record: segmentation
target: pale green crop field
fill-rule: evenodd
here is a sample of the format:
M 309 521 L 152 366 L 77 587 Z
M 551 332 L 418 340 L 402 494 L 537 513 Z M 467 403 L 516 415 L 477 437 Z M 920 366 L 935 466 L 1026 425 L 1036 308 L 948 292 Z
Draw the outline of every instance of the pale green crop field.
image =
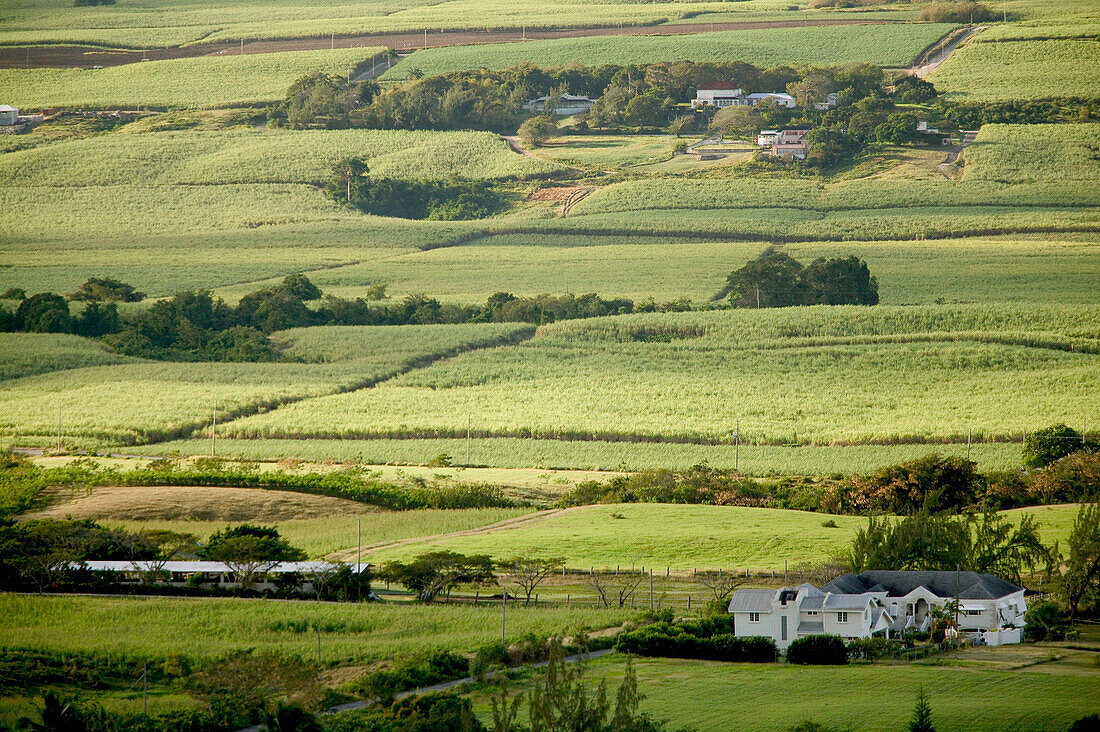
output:
M 368 511 L 365 506 L 361 514 L 318 518 L 265 521 L 263 525 L 272 525 L 293 545 L 306 551 L 310 557 L 319 559 L 339 550 L 355 550 L 359 530 L 361 526 L 363 547 L 417 537 L 474 529 L 528 513 L 531 509 L 430 509 L 390 512 Z M 101 519 L 100 523 L 133 531 L 164 529 L 192 534 L 204 540 L 210 535 L 227 527 L 231 522 L 183 520 L 119 520 Z
M 137 359 L 115 354 L 104 346 L 91 340 L 68 334 L 0 333 L 0 380 L 17 378 L 57 370 L 137 362 Z
M 300 399 L 359 387 L 402 370 L 411 360 L 432 359 L 466 348 L 479 347 L 510 339 L 518 329 L 515 325 L 469 324 L 425 328 L 402 326 L 361 329 L 334 329 L 330 334 L 343 338 L 314 347 L 308 331 L 286 333 L 281 339 L 295 344 L 291 354 L 320 363 L 187 363 L 151 362 L 81 368 L 7 380 L 0 388 L 0 431 L 27 439 L 49 439 L 57 434 L 59 410 L 62 437 L 116 444 L 176 436 L 189 436 L 192 431 L 209 424 L 216 403 L 220 420 Z
M 843 446 L 706 445 L 650 442 L 567 441 L 554 439 L 492 438 L 475 437 L 470 440 L 470 464 L 499 466 L 505 468 L 555 468 L 647 470 L 663 468 L 685 470 L 704 461 L 716 468 L 739 470 L 750 475 L 790 474 L 797 475 L 866 474 L 887 466 L 923 457 L 931 452 L 966 457 L 975 461 L 982 470 L 1009 470 L 1022 465 L 1021 437 L 1012 442 L 976 443 L 969 451 L 965 443 L 945 444 L 859 445 Z M 460 465 L 466 461 L 466 439 L 427 438 L 423 439 L 298 439 L 218 439 L 218 454 L 248 459 L 271 460 L 293 457 L 311 460 L 353 461 L 368 464 L 425 465 L 444 454 Z M 209 450 L 209 440 L 189 439 L 141 446 L 141 453 L 151 455 L 201 455 Z
M 488 554 L 498 559 L 527 555 L 565 556 L 570 567 L 614 568 L 618 566 L 669 568 L 677 570 L 710 569 L 765 571 L 821 562 L 847 550 L 856 531 L 868 524 L 865 518 L 779 509 L 726 506 L 633 503 L 592 505 L 549 512 L 512 526 L 507 525 L 465 535 L 440 536 L 366 552 L 371 562 L 410 558 L 427 551 L 448 550 L 471 554 Z M 1035 515 L 1043 542 L 1065 541 L 1079 506 L 1061 505 L 1007 512 L 1015 521 L 1024 513 Z M 828 519 L 836 523 L 838 528 L 822 526 Z
M 1089 376 L 1097 367 L 1096 308 L 959 307 L 879 308 L 821 307 L 776 313 L 757 313 L 751 310 L 649 315 L 564 322 L 541 328 L 537 336 L 526 343 L 468 354 L 398 378 L 370 390 L 311 400 L 218 426 L 227 438 L 280 438 L 457 437 L 465 432 L 467 414 L 477 436 L 727 442 L 738 419 L 744 441 L 771 444 L 862 443 L 964 439 L 969 432 L 999 439 L 1060 420 L 1071 421 L 1100 405 Z
M 12 595 L 0 595 L 0 610 L 6 622 L 0 628 L 0 646 L 58 651 L 101 651 L 157 659 L 176 652 L 195 659 L 206 659 L 237 649 L 252 649 L 316 658 L 318 639 L 312 627 L 301 633 L 289 625 L 303 623 L 320 628 L 323 658 L 354 662 L 384 659 L 434 649 L 470 652 L 494 640 L 500 641 L 500 610 L 496 605 L 476 607 L 459 605 L 421 606 L 376 603 L 362 604 L 234 599 L 115 598 Z M 509 607 L 508 636 L 517 640 L 530 632 L 542 637 L 567 634 L 582 627 L 601 628 L 619 625 L 634 614 L 620 609 L 523 607 Z
M 615 64 L 623 65 L 685 59 L 695 61 L 742 61 L 765 67 L 787 64 L 841 65 L 846 63 L 863 62 L 895 67 L 909 66 L 923 50 L 956 27 L 950 24 L 886 24 L 728 31 L 677 36 L 609 36 L 530 41 L 518 43 L 424 49 L 417 52 L 392 68 L 382 78 L 406 79 L 412 69 L 418 69 L 428 76 L 466 69 L 486 68 L 503 69 L 526 63 L 546 68 L 563 66 L 580 58 L 588 65 Z
M 1007 671 L 999 664 L 952 665 L 935 659 L 924 663 L 897 665 L 855 665 L 839 667 L 803 667 L 780 664 L 733 664 L 688 660 L 634 658 L 639 691 L 647 697 L 639 707 L 657 719 L 668 719 L 672 728 L 682 725 L 705 732 L 717 732 L 732 729 L 760 732 L 788 729 L 810 719 L 831 729 L 904 729 L 911 718 L 918 689 L 923 688 L 929 703 L 935 728 L 947 732 L 998 732 L 1009 729 L 1030 732 L 1067 729 L 1074 720 L 1095 712 L 1096 672 L 1083 664 L 1069 663 Z M 586 679 L 593 684 L 606 677 L 610 694 L 619 686 L 626 663 L 621 656 L 615 655 L 591 661 Z M 488 700 L 483 694 L 474 706 L 481 720 L 491 724 Z M 513 693 L 529 690 L 530 682 L 525 680 L 509 689 Z
M 139 109 L 146 107 L 205 109 L 233 105 L 266 103 L 282 100 L 292 82 L 311 72 L 348 76 L 359 65 L 382 52 L 383 48 L 357 48 L 319 51 L 296 51 L 280 53 L 209 56 L 144 62 L 100 69 L 0 69 L 0 84 L 9 103 L 23 108 L 36 109 L 51 107 Z
M 358 157 L 368 164 L 372 175 L 410 179 L 502 179 L 531 177 L 556 172 L 561 166 L 516 154 L 495 134 L 484 132 L 450 132 L 387 130 L 274 130 L 236 129 L 213 131 L 130 132 L 125 125 L 113 133 L 0 155 L 0 178 L 10 187 L 59 187 L 280 184 L 323 184 L 332 177 L 334 165 L 347 157 Z
M 995 101 L 1066 97 L 1097 98 L 1100 94 L 1100 41 L 1094 36 L 1088 39 L 1016 40 L 969 42 L 957 49 L 929 78 L 939 90 L 948 93 L 950 98 L 972 101 Z

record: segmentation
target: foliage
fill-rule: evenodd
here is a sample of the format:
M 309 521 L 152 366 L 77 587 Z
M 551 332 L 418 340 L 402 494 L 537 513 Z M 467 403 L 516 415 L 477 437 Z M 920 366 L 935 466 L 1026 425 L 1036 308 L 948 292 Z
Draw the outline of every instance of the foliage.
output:
M 291 546 L 273 527 L 262 527 L 249 524 L 240 524 L 215 533 L 197 553 L 201 559 L 225 563 L 232 570 L 242 588 L 250 588 L 257 578 L 279 563 L 306 560 L 306 554 L 301 549 Z
M 352 688 L 358 694 L 367 699 L 387 706 L 392 704 L 396 693 L 430 686 L 438 683 L 466 677 L 470 672 L 470 665 L 466 658 L 455 653 L 447 651 L 437 651 L 429 653 L 423 653 L 399 659 L 387 668 L 372 670 L 355 682 Z
M 368 214 L 412 219 L 455 220 L 484 218 L 500 212 L 504 206 L 504 199 L 486 181 L 452 181 L 448 182 L 428 181 L 423 182 L 366 176 L 366 166 L 359 161 L 343 161 L 334 168 L 333 175 L 326 187 L 326 194 L 335 201 L 344 202 Z
M 901 102 L 910 103 L 927 103 L 935 100 L 938 94 L 933 84 L 926 80 L 911 74 L 907 74 L 894 81 L 892 95 Z
M 923 686 L 918 691 L 917 701 L 913 714 L 913 718 L 909 725 L 909 732 L 934 732 L 934 728 L 931 720 L 931 709 L 926 699 Z
M 936 70 L 931 79 L 939 91 L 966 102 L 995 102 L 1035 100 L 1073 100 L 1079 102 L 1096 98 L 1096 83 L 1088 65 L 1095 56 L 1095 39 L 1042 39 L 966 43 L 961 46 Z M 1037 104 L 1039 108 L 1052 106 L 1048 104 Z M 991 121 L 1023 121 L 1004 119 Z
M 536 147 L 543 145 L 547 140 L 559 134 L 557 122 L 554 117 L 547 115 L 540 115 L 526 119 L 519 127 L 517 135 L 529 146 Z
M 1082 434 L 1064 424 L 1057 424 L 1038 430 L 1027 435 L 1023 450 L 1024 463 L 1027 467 L 1036 468 L 1042 468 L 1066 456 L 1081 450 L 1084 445 Z
M 547 557 L 532 555 L 527 556 L 516 556 L 498 563 L 497 570 L 504 574 L 512 583 L 519 587 L 524 597 L 525 605 L 529 605 L 539 585 L 566 563 L 566 556 L 551 556 Z
M 69 295 L 68 299 L 76 301 L 117 302 L 139 302 L 145 298 L 145 294 L 137 291 L 133 286 L 110 277 L 101 278 L 91 277 L 74 293 Z
M 1061 641 L 1065 639 L 1067 631 L 1071 628 L 1070 623 L 1057 603 L 1050 601 L 1039 601 L 1029 605 L 1025 614 L 1025 635 L 1030 639 L 1037 641 Z
M 1081 505 L 1066 545 L 1068 552 L 1065 558 L 1060 580 L 1061 591 L 1071 619 L 1081 610 L 1088 608 L 1100 600 L 1100 503 L 1093 502 Z
M 956 23 L 969 24 L 982 23 L 994 19 L 995 15 L 987 5 L 971 0 L 959 0 L 951 2 L 937 2 L 926 7 L 921 11 L 920 20 L 937 23 Z
M 969 571 L 995 574 L 1019 582 L 1023 569 L 1050 563 L 1052 551 L 1040 542 L 1036 523 L 1028 516 L 1024 516 L 1017 527 L 1009 524 L 1002 515 L 987 513 L 979 521 L 974 516 L 958 517 L 942 514 L 917 513 L 895 523 L 887 519 L 869 518 L 867 528 L 859 530 L 853 540 L 848 562 L 850 571 L 857 572 L 872 569 L 921 570 L 949 570 L 961 567 Z
M 959 510 L 974 504 L 979 495 L 983 483 L 976 464 L 963 458 L 930 454 L 921 459 L 885 468 L 868 477 L 853 477 L 849 486 L 836 486 L 827 492 L 821 504 L 828 512 L 882 512 L 896 514 L 907 514 L 922 511 Z
M 460 584 L 496 584 L 492 560 L 488 555 L 467 556 L 453 551 L 434 551 L 419 555 L 411 562 L 392 561 L 383 566 L 378 575 L 382 579 L 398 583 L 416 593 L 419 601 L 430 604 L 441 592 L 449 595 L 451 589 Z
M 373 732 L 433 732 L 444 730 L 458 732 L 484 732 L 485 728 L 473 714 L 469 699 L 450 692 L 434 692 L 405 698 L 393 705 L 382 709 L 370 709 L 345 713 L 324 719 L 324 732 L 359 732 L 364 729 Z
M 824 634 L 801 636 L 792 641 L 787 651 L 787 659 L 789 663 L 801 665 L 838 665 L 847 664 L 849 659 L 848 650 L 840 636 Z
M 762 637 L 737 637 L 734 632 L 734 619 L 732 615 L 718 615 L 695 621 L 684 621 L 676 624 L 660 622 L 620 634 L 616 643 L 616 649 L 621 652 L 639 655 L 697 659 L 718 661 L 766 663 L 775 661 L 778 654 L 773 639 Z
M 765 253 L 728 276 L 727 286 L 731 303 L 744 307 L 786 307 L 794 305 L 817 304 L 841 305 L 845 304 L 874 305 L 878 303 L 877 280 L 870 275 L 866 263 L 854 256 L 841 259 L 817 258 L 806 268 L 788 254 L 772 250 Z
M 323 693 L 316 664 L 310 662 L 273 653 L 246 650 L 229 652 L 205 664 L 188 678 L 188 689 L 205 702 L 214 716 L 226 726 L 241 726 L 260 721 L 263 710 L 269 703 L 282 700 L 302 705 L 308 709 L 317 709 L 320 705 Z

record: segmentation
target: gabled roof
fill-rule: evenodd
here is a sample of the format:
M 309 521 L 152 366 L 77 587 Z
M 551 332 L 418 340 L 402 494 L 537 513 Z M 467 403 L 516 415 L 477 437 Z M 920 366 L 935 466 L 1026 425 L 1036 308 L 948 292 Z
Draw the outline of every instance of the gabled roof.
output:
M 823 589 L 830 592 L 852 594 L 867 592 L 886 592 L 888 597 L 901 597 L 907 595 L 922 586 L 938 597 L 947 598 L 958 596 L 962 599 L 997 599 L 1019 592 L 1022 588 L 992 575 L 973 572 L 935 571 L 907 571 L 872 570 L 857 574 L 846 574 L 826 584 Z
M 772 601 L 775 595 L 775 591 L 766 589 L 738 589 L 734 593 L 727 611 L 732 612 L 770 612 L 772 608 Z
M 863 610 L 874 598 L 868 594 L 826 594 L 823 604 L 823 609 L 832 610 Z
M 0 105 L 0 112 L 8 112 L 13 111 L 18 112 L 18 109 L 12 106 L 4 104 L 6 105 Z
M 816 622 L 799 622 L 796 633 L 799 635 L 818 634 L 824 634 L 824 625 L 822 621 Z
M 144 560 L 87 560 L 69 564 L 74 568 L 83 567 L 92 571 L 115 571 L 122 572 L 145 571 L 152 567 L 168 572 L 197 573 L 197 572 L 228 573 L 233 572 L 226 563 L 211 561 L 168 561 L 163 563 Z M 277 573 L 327 571 L 341 565 L 332 562 L 320 561 L 304 561 L 300 562 L 279 562 L 266 572 Z M 347 565 L 354 571 L 372 566 L 366 563 L 351 563 Z
M 702 84 L 698 88 L 699 91 L 718 91 L 722 90 L 737 91 L 741 91 L 741 87 L 737 86 L 730 82 L 711 82 Z

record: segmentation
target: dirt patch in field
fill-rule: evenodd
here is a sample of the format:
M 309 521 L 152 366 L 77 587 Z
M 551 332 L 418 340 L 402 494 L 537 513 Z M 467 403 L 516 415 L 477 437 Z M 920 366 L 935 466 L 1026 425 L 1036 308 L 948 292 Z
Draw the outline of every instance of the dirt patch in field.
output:
M 528 196 L 528 202 L 550 202 L 563 203 L 575 194 L 586 189 L 583 187 L 577 187 L 563 186 L 561 187 L 551 187 L 539 189 Z
M 60 501 L 47 509 L 30 514 L 26 518 L 75 518 L 129 520 L 271 521 L 339 516 L 365 513 L 375 509 L 360 503 L 337 498 L 274 490 L 219 487 L 187 487 L 169 486 L 131 487 L 113 486 L 98 488 L 89 493 L 80 492 L 58 497 Z

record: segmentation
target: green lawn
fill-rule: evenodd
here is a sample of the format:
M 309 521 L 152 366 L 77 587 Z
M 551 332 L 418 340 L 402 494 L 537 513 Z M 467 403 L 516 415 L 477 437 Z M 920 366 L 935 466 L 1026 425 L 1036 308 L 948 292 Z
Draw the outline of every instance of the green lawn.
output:
M 918 689 L 923 688 L 931 707 L 936 730 L 965 732 L 1042 731 L 1067 729 L 1074 719 L 1096 712 L 1096 670 L 1033 670 L 1003 671 L 924 664 L 830 667 L 737 664 L 640 658 L 635 660 L 640 692 L 647 697 L 640 707 L 655 717 L 704 732 L 734 729 L 749 732 L 783 730 L 809 719 L 836 729 L 905 729 L 912 712 Z M 612 656 L 591 662 L 587 679 L 607 678 L 612 692 L 617 688 L 625 665 L 622 657 Z M 480 718 L 489 720 L 487 699 L 481 695 L 476 706 Z M 526 689 L 527 683 L 512 687 L 513 691 Z

